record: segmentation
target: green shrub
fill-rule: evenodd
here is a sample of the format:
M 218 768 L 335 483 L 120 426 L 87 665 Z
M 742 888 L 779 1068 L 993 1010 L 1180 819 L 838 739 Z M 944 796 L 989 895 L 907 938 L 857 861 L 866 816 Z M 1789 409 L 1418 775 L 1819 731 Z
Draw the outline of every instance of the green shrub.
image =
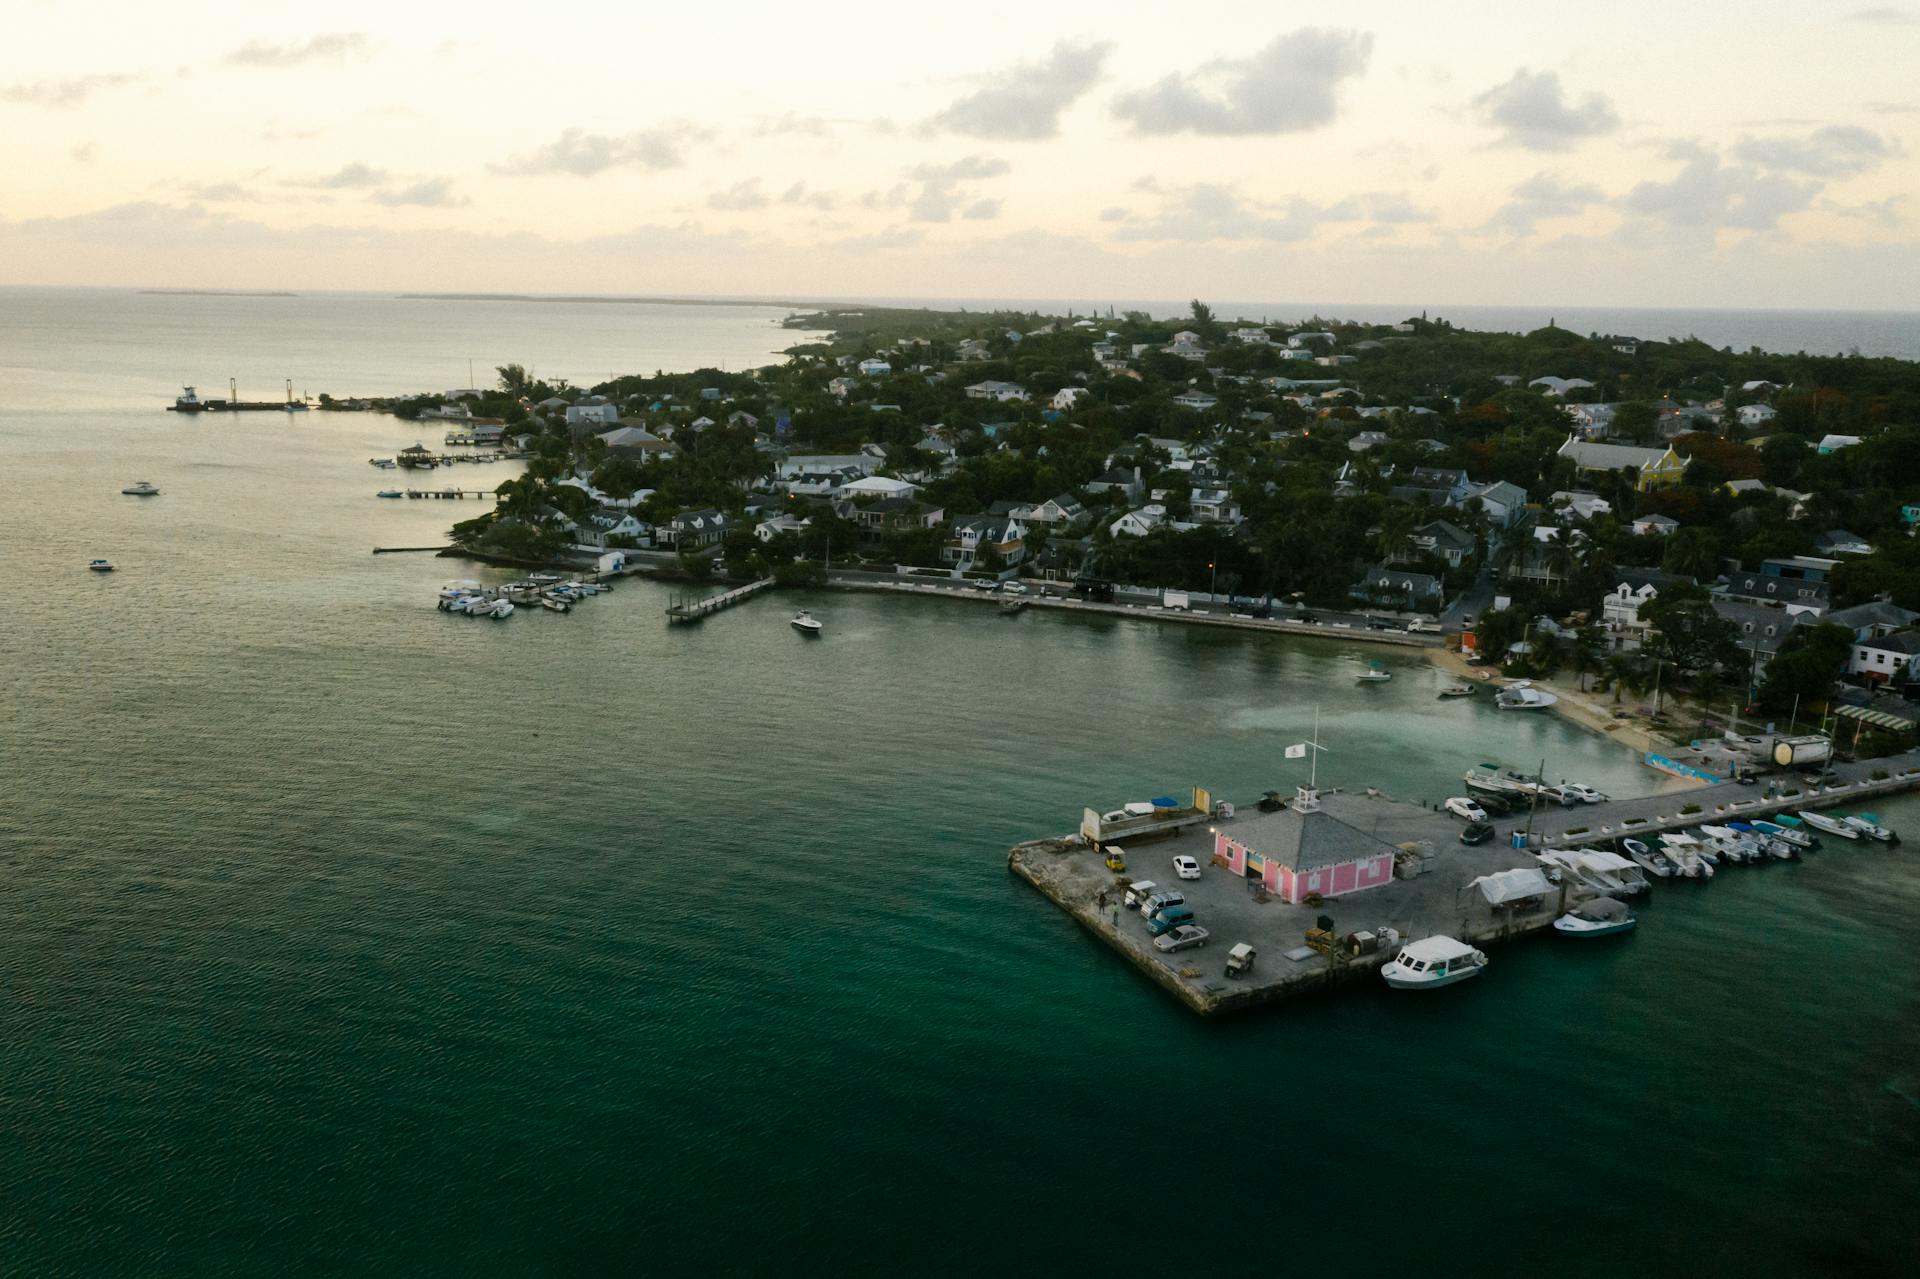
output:
M 1680 812 L 1682 816 L 1698 814 L 1702 811 L 1701 806 L 1693 803 L 1682 805 Z

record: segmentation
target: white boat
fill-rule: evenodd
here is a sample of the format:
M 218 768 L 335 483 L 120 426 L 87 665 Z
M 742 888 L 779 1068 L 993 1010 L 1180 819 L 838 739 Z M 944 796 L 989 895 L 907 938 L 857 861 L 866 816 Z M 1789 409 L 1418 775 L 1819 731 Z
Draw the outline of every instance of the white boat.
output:
M 1356 676 L 1357 682 L 1372 683 L 1390 681 L 1392 677 L 1390 672 L 1386 671 L 1378 662 L 1370 662 L 1367 670 L 1360 673 Z
M 146 496 L 159 495 L 160 490 L 148 481 L 141 480 L 121 489 L 123 495 Z
M 1623 854 L 1631 859 L 1645 872 L 1658 878 L 1669 878 L 1679 873 L 1677 866 L 1665 852 L 1652 848 L 1642 841 L 1630 837 L 1619 840 L 1619 846 Z
M 1729 823 L 1730 828 L 1756 843 L 1762 852 L 1778 860 L 1796 860 L 1800 854 L 1800 846 L 1773 836 L 1759 829 L 1751 822 L 1738 821 Z
M 1810 810 L 1804 810 L 1797 813 L 1798 818 L 1807 825 L 1826 834 L 1849 840 L 1857 840 L 1863 835 L 1859 829 L 1844 821 L 1829 817 L 1824 814 Z
M 1446 936 L 1434 936 L 1407 943 L 1380 971 L 1388 985 L 1396 989 L 1419 989 L 1454 984 L 1480 975 L 1489 961 L 1482 951 Z
M 1840 820 L 1860 832 L 1863 836 L 1877 841 L 1889 843 L 1898 843 L 1898 837 L 1890 829 L 1878 824 L 1876 815 L 1869 813 L 1842 816 Z
M 1553 927 L 1563 935 L 1578 937 L 1594 937 L 1616 934 L 1634 929 L 1638 920 L 1632 910 L 1623 903 L 1611 898 L 1599 897 L 1574 907 L 1566 914 L 1554 920 Z
M 398 465 L 394 458 L 370 458 L 370 464 L 382 469 L 397 469 Z
M 1536 855 L 1543 864 L 1558 868 L 1563 875 L 1593 892 L 1602 896 L 1622 898 L 1646 892 L 1650 884 L 1634 863 L 1618 854 L 1598 849 L 1568 849 L 1544 852 Z
M 1498 709 L 1531 710 L 1546 709 L 1558 703 L 1558 696 L 1535 688 L 1530 681 L 1523 680 L 1496 691 L 1495 702 Z
M 566 613 L 570 611 L 570 605 L 566 600 L 549 595 L 540 598 L 540 604 L 545 610 L 561 613 Z
M 469 603 L 468 612 L 473 615 L 486 616 L 496 619 L 511 617 L 515 610 L 515 605 L 509 600 L 503 597 L 486 601 L 478 607 Z
M 1473 686 L 1465 684 L 1457 684 L 1444 688 L 1439 692 L 1438 698 L 1445 699 L 1475 696 L 1476 690 Z
M 384 499 L 398 499 L 404 496 L 403 491 L 397 490 L 382 490 L 377 492 L 377 497 Z
M 1817 846 L 1817 841 L 1799 828 L 1796 819 L 1787 817 L 1778 822 L 1754 818 L 1749 824 L 1758 831 L 1770 837 L 1809 851 Z
M 822 623 L 813 617 L 809 611 L 799 610 L 790 621 L 790 625 L 796 630 L 809 637 L 817 637 L 823 629 Z
M 98 573 L 105 573 L 114 571 L 114 565 L 107 559 L 94 559 L 87 564 L 90 571 Z
M 1676 873 L 1683 878 L 1711 879 L 1715 872 L 1714 865 L 1701 855 L 1699 841 L 1682 832 L 1669 832 L 1658 835 L 1661 850 L 1676 865 Z
M 1501 773 L 1497 764 L 1483 763 L 1477 768 L 1471 768 L 1464 774 L 1464 781 L 1469 788 L 1489 794 L 1504 796 L 1531 796 L 1537 787 L 1535 783 L 1512 772 Z
M 1699 828 L 1702 839 L 1728 862 L 1736 864 L 1745 864 L 1759 860 L 1764 854 L 1757 842 L 1749 839 L 1728 827 L 1717 825 L 1703 825 Z

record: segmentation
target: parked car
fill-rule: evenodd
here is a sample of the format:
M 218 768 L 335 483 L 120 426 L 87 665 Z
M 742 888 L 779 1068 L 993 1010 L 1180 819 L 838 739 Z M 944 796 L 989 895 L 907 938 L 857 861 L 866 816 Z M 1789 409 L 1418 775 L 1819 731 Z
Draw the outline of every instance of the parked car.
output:
M 1209 931 L 1197 925 L 1186 924 L 1178 926 L 1155 938 L 1153 944 L 1156 949 L 1165 952 L 1173 952 L 1189 948 L 1204 947 L 1209 937 Z
M 1159 891 L 1158 885 L 1152 880 L 1138 880 L 1130 883 L 1125 892 L 1123 904 L 1128 909 L 1135 909 L 1148 897 Z
M 1477 795 L 1471 798 L 1491 817 L 1506 816 L 1526 806 L 1506 797 L 1490 795 Z
M 1183 905 L 1166 907 L 1148 921 L 1148 931 L 1152 936 L 1159 937 L 1182 925 L 1193 923 L 1195 916 L 1191 909 Z
M 1492 838 L 1496 832 L 1494 826 L 1487 822 L 1470 822 L 1460 831 L 1459 842 L 1470 846 L 1482 844 Z
M 1027 593 L 1027 589 L 1021 582 L 1010 580 L 1001 585 L 1001 591 L 1006 594 L 1015 595 L 1023 595 Z
M 1302 611 L 1298 614 L 1296 620 L 1301 623 L 1306 624 L 1317 624 L 1319 620 L 1316 614 Z
M 1472 799 L 1465 797 L 1450 797 L 1443 804 L 1445 811 L 1468 822 L 1486 822 L 1488 816 L 1484 809 Z
M 1563 783 L 1560 788 L 1562 792 L 1576 801 L 1588 804 L 1596 804 L 1606 802 L 1609 797 L 1589 786 L 1576 783 Z
M 1150 919 L 1167 907 L 1185 905 L 1185 897 L 1180 891 L 1170 890 L 1147 896 L 1138 907 L 1143 917 Z
M 1811 786 L 1821 786 L 1840 781 L 1840 774 L 1830 769 L 1820 771 L 1804 773 L 1799 778 L 1805 784 Z
M 1191 856 L 1181 855 L 1172 858 L 1172 864 L 1178 878 L 1185 880 L 1197 880 L 1202 876 L 1198 861 Z

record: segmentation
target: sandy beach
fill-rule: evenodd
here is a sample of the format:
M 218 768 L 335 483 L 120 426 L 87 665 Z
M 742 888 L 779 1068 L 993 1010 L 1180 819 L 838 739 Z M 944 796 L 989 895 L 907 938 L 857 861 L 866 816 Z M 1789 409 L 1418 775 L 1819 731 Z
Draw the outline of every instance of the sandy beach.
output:
M 1577 681 L 1555 678 L 1532 680 L 1534 685 L 1556 695 L 1559 699 L 1552 709 L 1557 713 L 1591 730 L 1604 735 L 1641 754 L 1670 749 L 1673 743 L 1653 731 L 1641 717 L 1625 719 L 1615 718 L 1615 712 L 1625 707 L 1613 704 L 1610 693 L 1580 692 Z M 1484 686 L 1490 691 L 1515 682 L 1499 675 L 1491 667 L 1472 667 L 1460 652 L 1450 649 L 1435 649 L 1428 652 L 1429 660 L 1438 667 L 1458 676 L 1465 682 Z

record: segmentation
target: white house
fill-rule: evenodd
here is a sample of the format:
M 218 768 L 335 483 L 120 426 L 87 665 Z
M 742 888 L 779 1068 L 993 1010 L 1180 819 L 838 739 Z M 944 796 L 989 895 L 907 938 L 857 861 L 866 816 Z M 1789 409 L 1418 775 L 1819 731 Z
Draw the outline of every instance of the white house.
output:
M 568 425 L 617 424 L 620 415 L 618 407 L 604 396 L 588 396 L 566 408 L 565 419 Z
M 991 380 L 973 384 L 964 388 L 964 393 L 968 398 L 988 400 L 999 402 L 1024 401 L 1028 398 L 1025 388 L 1015 383 Z
M 1595 494 L 1583 491 L 1557 491 L 1549 498 L 1549 505 L 1559 505 L 1564 503 L 1564 508 L 1569 514 L 1582 520 L 1589 520 L 1612 513 L 1611 503 Z
M 1218 398 L 1206 392 L 1195 389 L 1190 389 L 1174 397 L 1172 402 L 1183 407 L 1199 411 L 1205 411 L 1214 407 L 1218 402 Z
M 1848 673 L 1860 676 L 1868 683 L 1883 684 L 1907 683 L 1913 678 L 1916 659 L 1920 659 L 1920 632 L 1905 631 L 1857 642 L 1848 664 Z
M 882 499 L 912 497 L 920 491 L 920 486 L 899 479 L 877 476 L 867 476 L 844 485 L 840 491 L 840 496 L 848 498 L 878 498 Z
M 858 384 L 854 379 L 846 377 L 837 377 L 830 380 L 828 384 L 828 389 L 831 394 L 840 398 L 846 397 Z
M 1653 514 L 1637 518 L 1632 525 L 1632 532 L 1637 536 L 1667 536 L 1680 526 L 1678 521 L 1661 514 Z
M 1110 524 L 1109 529 L 1112 536 L 1144 536 L 1167 522 L 1167 510 L 1162 504 L 1152 503 L 1123 515 Z
M 1822 455 L 1830 454 L 1844 448 L 1857 445 L 1862 442 L 1860 437 L 1840 434 L 1828 434 L 1821 439 L 1817 447 L 1817 452 Z
M 858 373 L 868 377 L 886 375 L 892 373 L 892 367 L 888 361 L 870 357 L 859 362 L 857 366 Z
M 1066 411 L 1073 409 L 1078 401 L 1086 397 L 1089 393 L 1085 387 L 1072 386 L 1062 388 L 1054 394 L 1050 402 L 1052 408 L 1057 410 Z
M 1069 525 L 1081 518 L 1085 513 L 1084 506 L 1070 495 L 1062 494 L 1037 504 L 1031 504 L 1017 508 L 1013 513 L 1015 517 L 1029 524 Z
M 1778 416 L 1777 410 L 1767 404 L 1750 404 L 1741 407 L 1738 411 L 1738 421 L 1741 426 L 1747 428 L 1758 428 L 1773 422 Z
M 1213 489 L 1193 488 L 1189 494 L 1191 517 L 1197 523 L 1236 524 L 1241 522 L 1241 509 L 1226 489 Z
M 810 526 L 810 520 L 799 519 L 790 514 L 783 513 L 771 519 L 762 522 L 755 527 L 754 532 L 756 538 L 763 543 L 770 542 L 782 533 L 791 533 L 798 535 Z
M 1271 345 L 1271 338 L 1266 329 L 1257 327 L 1248 327 L 1233 330 L 1230 335 L 1233 340 L 1244 344 L 1257 345 Z
M 1617 651 L 1636 650 L 1642 646 L 1650 628 L 1640 615 L 1642 608 L 1654 600 L 1662 587 L 1681 580 L 1658 572 L 1625 570 L 1621 574 L 1622 579 L 1602 600 L 1602 624 L 1613 649 Z

